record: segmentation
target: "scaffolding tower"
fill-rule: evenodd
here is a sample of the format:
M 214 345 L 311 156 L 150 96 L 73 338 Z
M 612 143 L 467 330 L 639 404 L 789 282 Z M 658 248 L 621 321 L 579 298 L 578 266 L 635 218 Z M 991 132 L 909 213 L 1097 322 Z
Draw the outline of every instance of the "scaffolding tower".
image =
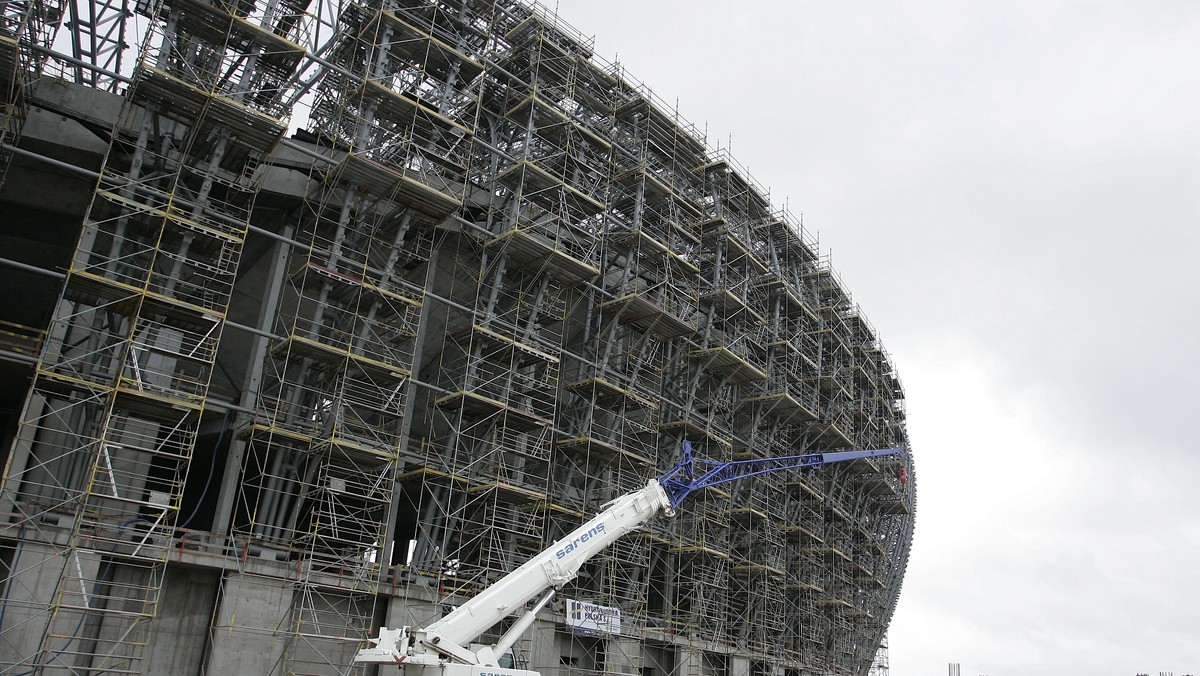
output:
M 12 155 L 7 146 L 16 145 L 29 105 L 27 91 L 31 83 L 42 75 L 46 59 L 43 52 L 53 44 L 65 9 L 61 0 L 22 0 L 0 3 L 0 182 L 1 186 Z
M 684 439 L 713 459 L 732 460 L 906 444 L 903 390 L 886 350 L 813 237 L 736 160 L 619 67 L 593 54 L 592 41 L 543 7 L 514 0 L 168 0 L 63 4 L 0 2 L 0 133 L 7 148 L 27 144 L 22 123 L 33 106 L 79 121 L 106 144 L 81 206 L 25 204 L 31 215 L 57 210 L 82 224 L 56 295 L 43 326 L 0 318 L 22 348 L 6 352 L 30 379 L 6 453 L 0 508 L 0 672 L 346 674 L 358 645 L 378 626 L 424 625 L 513 569 L 617 497 L 670 468 Z M 552 676 L 792 676 L 868 673 L 894 609 L 911 541 L 915 493 L 911 456 L 833 465 L 819 472 L 772 476 L 696 494 L 678 517 L 650 524 L 594 558 L 515 649 L 516 662 Z M 72 109 L 71 95 L 110 106 L 103 130 L 93 120 L 104 113 Z M 38 137 L 22 157 L 22 172 L 50 142 Z M 70 54 L 56 51 L 55 30 L 69 26 Z M 0 190 L 0 208 L 22 198 Z

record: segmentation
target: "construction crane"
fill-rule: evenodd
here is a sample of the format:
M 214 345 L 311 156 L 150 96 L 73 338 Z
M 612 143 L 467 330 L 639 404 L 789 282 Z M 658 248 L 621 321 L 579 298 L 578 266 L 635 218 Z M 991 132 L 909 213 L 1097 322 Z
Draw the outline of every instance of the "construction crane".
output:
M 649 481 L 645 487 L 619 497 L 604 505 L 600 513 L 443 617 L 424 628 L 381 628 L 379 637 L 370 640 L 374 646 L 357 651 L 355 663 L 395 664 L 403 666 L 410 676 L 540 676 L 538 672 L 499 666 L 501 661 L 559 589 L 576 577 L 581 566 L 609 545 L 662 512 L 671 517 L 688 495 L 703 489 L 770 472 L 814 468 L 831 463 L 905 454 L 902 446 L 878 450 L 847 451 L 723 462 L 694 457 L 690 442 L 684 440 L 681 461 L 665 474 Z M 520 616 L 494 645 L 483 645 L 472 642 L 507 616 L 520 611 Z M 527 609 L 526 604 L 540 595 L 536 603 Z

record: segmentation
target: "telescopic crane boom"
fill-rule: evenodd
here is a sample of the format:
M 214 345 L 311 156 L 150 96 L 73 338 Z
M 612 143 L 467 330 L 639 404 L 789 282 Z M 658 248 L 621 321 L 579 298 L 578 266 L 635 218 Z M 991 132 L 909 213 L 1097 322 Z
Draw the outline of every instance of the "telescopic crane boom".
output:
M 765 473 L 795 469 L 809 469 L 835 462 L 904 454 L 903 446 L 877 450 L 848 451 L 723 462 L 694 458 L 690 442 L 684 441 L 681 463 L 657 479 L 651 479 L 644 488 L 619 497 L 604 505 L 600 513 L 440 619 L 423 628 L 380 629 L 380 638 L 370 639 L 374 646 L 358 651 L 354 662 L 406 665 L 423 673 L 408 676 L 539 676 L 537 672 L 500 667 L 498 662 L 533 622 L 537 614 L 563 585 L 575 578 L 581 566 L 603 549 L 661 512 L 671 516 L 689 494 L 710 487 Z M 471 642 L 502 620 L 517 611 L 523 613 L 495 645 L 478 645 Z M 540 594 L 538 602 L 530 609 L 524 606 Z

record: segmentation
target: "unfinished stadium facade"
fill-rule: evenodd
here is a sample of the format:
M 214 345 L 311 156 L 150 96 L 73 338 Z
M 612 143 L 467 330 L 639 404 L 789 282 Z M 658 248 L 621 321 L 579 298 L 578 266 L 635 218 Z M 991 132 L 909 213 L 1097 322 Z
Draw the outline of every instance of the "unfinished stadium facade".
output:
M 0 197 L 2 488 L 0 495 L 0 674 L 348 674 L 391 670 L 352 665 L 353 652 L 380 626 L 425 625 L 579 524 L 603 503 L 671 467 L 685 438 L 712 459 L 752 458 L 906 444 L 903 395 L 888 355 L 810 235 L 731 159 L 544 9 L 513 0 L 103 0 L 0 0 L 0 167 L 7 171 Z M 915 490 L 909 456 L 762 477 L 696 497 L 679 515 L 632 534 L 590 563 L 517 648 L 517 660 L 550 676 L 789 676 L 866 673 L 894 610 L 911 542 Z

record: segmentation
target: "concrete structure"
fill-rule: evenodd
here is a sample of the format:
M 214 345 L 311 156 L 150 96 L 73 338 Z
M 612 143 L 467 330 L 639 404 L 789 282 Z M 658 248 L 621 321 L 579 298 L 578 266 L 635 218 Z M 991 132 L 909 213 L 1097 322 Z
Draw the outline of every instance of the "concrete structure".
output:
M 2 490 L 0 494 L 0 673 L 345 674 L 354 651 L 379 625 L 425 624 L 557 537 L 605 502 L 671 466 L 683 438 L 711 458 L 758 457 L 906 443 L 902 389 L 874 331 L 804 229 L 737 165 L 546 11 L 512 0 L 351 2 L 162 0 L 141 2 L 0 1 L 0 124 L 6 181 L 0 190 Z M 866 673 L 895 606 L 911 541 L 914 495 L 910 457 L 759 479 L 695 498 L 681 517 L 661 521 L 593 562 L 520 647 L 518 658 L 549 675 L 745 676 Z M 565 612 L 565 599 L 603 606 L 608 620 L 597 635 Z

